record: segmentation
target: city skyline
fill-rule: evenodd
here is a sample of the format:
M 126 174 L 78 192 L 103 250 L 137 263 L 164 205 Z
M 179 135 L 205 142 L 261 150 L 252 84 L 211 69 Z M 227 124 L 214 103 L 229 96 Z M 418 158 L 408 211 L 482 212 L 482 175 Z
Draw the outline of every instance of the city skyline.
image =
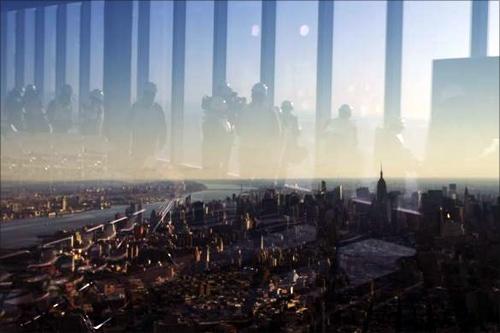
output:
M 0 23 L 0 325 L 1 333 L 66 332 L 201 332 L 252 333 L 261 332 L 500 332 L 500 107 L 499 0 L 482 1 L 198 0 L 1 0 Z

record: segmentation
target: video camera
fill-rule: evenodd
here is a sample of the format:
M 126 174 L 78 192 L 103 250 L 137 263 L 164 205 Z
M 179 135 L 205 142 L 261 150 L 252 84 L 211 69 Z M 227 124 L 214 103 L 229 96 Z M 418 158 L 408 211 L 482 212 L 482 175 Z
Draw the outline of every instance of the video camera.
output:
M 246 105 L 246 98 L 237 96 L 237 93 L 234 92 L 231 96 L 227 97 L 224 97 L 229 109 L 233 111 L 240 110 Z M 209 110 L 211 109 L 212 101 L 214 97 L 212 96 L 207 96 L 205 95 L 202 99 L 201 106 L 203 110 Z

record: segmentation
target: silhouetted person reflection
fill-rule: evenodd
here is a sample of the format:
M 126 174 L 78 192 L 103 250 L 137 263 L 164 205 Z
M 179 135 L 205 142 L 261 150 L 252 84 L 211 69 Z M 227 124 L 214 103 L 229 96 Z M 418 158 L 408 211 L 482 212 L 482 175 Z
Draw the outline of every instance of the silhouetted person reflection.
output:
M 418 162 L 409 149 L 405 145 L 402 133 L 404 129 L 404 124 L 401 118 L 397 117 L 392 117 L 386 121 L 385 127 L 377 129 L 375 141 L 375 164 L 383 163 L 384 167 L 391 175 L 400 177 L 417 170 Z
M 240 175 L 241 177 L 253 179 L 258 177 L 275 178 L 279 164 L 281 130 L 280 125 L 279 116 L 275 109 L 268 100 L 268 89 L 266 85 L 262 83 L 258 83 L 253 86 L 252 91 L 251 102 L 242 110 L 237 123 L 237 133 L 239 137 L 239 155 Z
M 294 107 L 292 102 L 286 100 L 281 103 L 280 119 L 283 138 L 281 156 L 281 163 L 280 178 L 285 178 L 286 176 L 287 170 L 290 165 L 300 163 L 306 156 L 307 152 L 305 148 L 300 146 L 298 142 L 301 130 L 299 125 L 297 116 L 293 113 Z
M 103 117 L 103 100 L 104 96 L 102 91 L 99 89 L 95 89 L 90 92 L 88 100 L 82 104 L 80 115 L 80 133 L 83 135 L 100 135 L 102 131 Z
M 53 133 L 68 133 L 72 126 L 72 101 L 73 88 L 68 84 L 63 85 L 55 99 L 50 102 L 47 111 L 47 116 L 52 127 Z
M 322 172 L 333 173 L 337 175 L 348 176 L 356 175 L 359 170 L 359 159 L 358 146 L 357 129 L 355 123 L 351 120 L 352 112 L 352 107 L 344 103 L 339 109 L 337 117 L 329 121 L 325 128 L 323 135 L 323 145 L 322 150 L 325 163 L 322 167 Z
M 232 89 L 228 83 L 221 84 L 216 90 L 216 96 L 222 97 L 226 102 L 228 110 L 228 118 L 230 122 L 234 125 L 237 121 L 238 117 L 240 113 L 246 105 L 246 98 L 238 96 L 238 93 Z
M 132 121 L 130 125 L 132 126 L 132 133 L 131 152 L 137 163 L 143 165 L 146 160 L 153 158 L 155 154 L 163 148 L 166 140 L 166 124 L 163 110 L 160 105 L 155 102 L 157 88 L 155 84 L 151 82 L 147 82 L 144 86 L 143 92 L 140 98 L 132 107 Z
M 50 132 L 50 126 L 45 113 L 43 107 L 38 91 L 35 85 L 26 86 L 23 100 L 24 108 L 25 127 L 27 132 L 36 133 L 46 133 Z
M 7 97 L 5 106 L 6 110 L 6 119 L 10 130 L 17 131 L 22 131 L 25 127 L 23 113 L 23 100 L 24 88 L 13 88 L 9 93 Z
M 204 101 L 205 111 L 202 126 L 203 141 L 202 146 L 202 162 L 205 173 L 203 174 L 208 177 L 215 177 L 217 178 L 226 176 L 228 170 L 228 166 L 231 149 L 234 139 L 234 133 L 233 126 L 229 120 L 228 106 L 225 100 L 219 96 L 215 96 L 211 98 L 205 97 L 209 101 Z

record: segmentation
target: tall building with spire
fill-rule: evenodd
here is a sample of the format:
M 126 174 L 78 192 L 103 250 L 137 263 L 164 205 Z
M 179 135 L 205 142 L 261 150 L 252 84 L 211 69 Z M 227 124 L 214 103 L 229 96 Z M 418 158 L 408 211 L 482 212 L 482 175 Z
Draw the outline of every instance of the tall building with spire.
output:
M 390 223 L 391 219 L 391 200 L 389 200 L 389 196 L 387 190 L 387 186 L 385 181 L 383 177 L 383 170 L 381 165 L 380 173 L 380 177 L 377 183 L 376 193 L 376 197 L 372 204 L 372 214 L 374 225 L 373 225 L 375 233 L 381 233 L 387 231 L 387 228 Z
M 377 183 L 377 189 L 376 198 L 378 202 L 382 202 L 387 200 L 387 188 L 386 183 L 383 177 L 383 172 L 382 167 L 381 165 L 380 173 L 380 177 Z

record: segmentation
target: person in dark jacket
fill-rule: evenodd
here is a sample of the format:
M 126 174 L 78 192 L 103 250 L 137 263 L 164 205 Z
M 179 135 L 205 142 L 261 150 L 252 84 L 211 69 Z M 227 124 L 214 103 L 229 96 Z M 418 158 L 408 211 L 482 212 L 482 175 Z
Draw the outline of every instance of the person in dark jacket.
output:
M 132 106 L 131 119 L 132 132 L 131 139 L 131 153 L 133 158 L 139 163 L 143 165 L 145 161 L 152 158 L 164 147 L 166 139 L 166 125 L 165 116 L 162 108 L 155 100 L 157 89 L 155 84 L 151 82 L 146 82 L 142 95 L 138 101 Z
M 73 90 L 70 84 L 65 84 L 61 89 L 55 99 L 50 102 L 47 111 L 47 116 L 52 127 L 52 131 L 55 133 L 68 133 L 72 126 L 72 98 Z

